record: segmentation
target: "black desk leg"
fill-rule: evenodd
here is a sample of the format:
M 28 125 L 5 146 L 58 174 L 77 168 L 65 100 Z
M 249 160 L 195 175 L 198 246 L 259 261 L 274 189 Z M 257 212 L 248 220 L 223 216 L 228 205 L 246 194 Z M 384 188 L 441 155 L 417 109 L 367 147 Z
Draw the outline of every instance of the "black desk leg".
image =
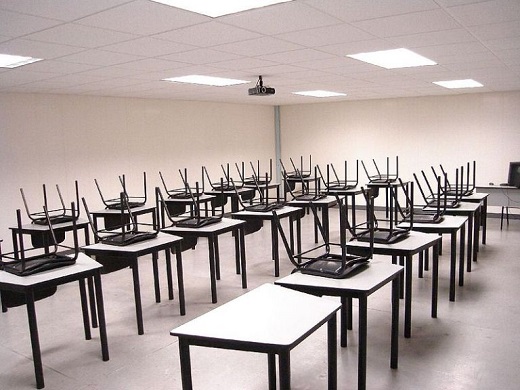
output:
M 80 296 L 82 311 L 85 336 L 86 341 L 91 339 L 90 320 L 88 311 L 87 296 L 84 280 L 85 279 L 81 279 L 78 281 L 79 283 Z
M 464 270 L 465 248 L 465 225 L 464 223 L 461 227 L 460 231 L 460 235 L 459 252 L 460 250 L 459 259 L 459 286 L 463 286 L 464 284 Z
M 418 267 L 418 278 L 423 278 L 424 262 L 424 253 L 422 250 L 419 254 Z
M 107 339 L 106 324 L 104 308 L 104 303 L 102 289 L 101 278 L 99 270 L 94 276 L 95 289 L 98 315 L 99 317 L 99 326 L 100 338 L 102 350 L 102 357 L 103 361 L 108 361 L 109 359 L 108 343 Z
M 291 375 L 290 354 L 290 350 L 284 350 L 279 353 L 279 368 L 280 386 L 280 390 L 290 390 L 291 386 Z
M 214 259 L 215 265 L 216 279 L 219 280 L 221 279 L 220 264 L 219 248 L 218 235 L 215 235 L 214 238 L 214 252 L 215 254 Z
M 328 242 L 329 236 L 329 210 L 328 206 L 323 206 L 322 209 L 322 214 L 323 228 L 325 232 L 326 237 L 326 241 Z
M 398 348 L 399 308 L 399 277 L 392 280 L 392 293 L 391 297 L 392 303 L 392 314 L 391 337 L 391 355 L 390 366 L 393 370 L 398 368 Z
M 432 282 L 432 297 L 431 318 L 437 318 L 438 291 L 438 280 L 439 258 L 439 250 L 440 240 L 438 243 L 433 246 L 433 259 Z
M 191 366 L 189 343 L 184 340 L 183 338 L 179 338 L 179 346 L 180 358 L 181 374 L 182 386 L 183 390 L 192 390 L 193 386 L 192 387 Z
M 161 297 L 159 281 L 158 259 L 158 254 L 159 253 L 156 252 L 152 253 L 152 265 L 153 269 L 154 285 L 155 297 L 156 303 L 160 303 L 161 301 Z
M 486 245 L 487 225 L 487 196 L 483 201 L 481 218 L 482 234 L 482 245 Z
M 366 390 L 366 375 L 367 353 L 367 298 L 368 297 L 364 296 L 359 298 L 359 340 L 358 363 L 358 390 Z
M 183 279 L 183 269 L 181 249 L 181 245 L 182 244 L 178 243 L 175 252 L 176 256 L 177 276 L 177 281 L 178 285 L 179 295 L 180 315 L 186 315 L 185 302 L 184 284 Z
M 455 293 L 456 295 L 455 288 L 456 261 L 457 239 L 457 232 L 452 230 L 451 235 L 451 243 L 450 266 L 450 282 L 449 301 L 455 301 Z
M 136 313 L 138 332 L 139 336 L 140 335 L 144 334 L 144 329 L 142 311 L 142 305 L 140 291 L 140 284 L 138 268 L 138 258 L 135 258 L 131 267 L 132 268 L 134 291 L 134 296 Z
M 480 209 L 479 207 L 475 213 L 474 229 L 473 250 L 473 261 L 477 263 L 477 259 L 479 250 L 479 238 L 480 234 L 481 216 Z
M 243 226 L 239 228 L 238 236 L 239 236 L 240 255 L 241 267 L 242 275 L 241 273 L 242 279 L 242 288 L 245 289 L 247 288 L 247 279 L 246 260 L 245 239 L 245 233 L 244 228 Z
M 214 238 L 215 237 L 212 236 L 208 237 L 209 253 L 210 278 L 211 295 L 212 299 L 212 303 L 217 303 L 216 279 L 215 262 L 215 253 Z
M 411 317 L 412 295 L 412 255 L 406 255 L 405 258 L 406 262 L 405 267 L 405 325 L 404 334 L 405 338 L 411 338 Z
M 26 292 L 26 305 L 29 325 L 32 350 L 36 381 L 37 388 L 40 389 L 44 388 L 44 381 L 41 354 L 37 324 L 34 297 L 34 292 L 31 288 L 30 290 Z
M 169 300 L 173 300 L 174 299 L 173 286 L 172 269 L 171 262 L 171 249 L 173 248 L 167 248 L 166 250 L 165 248 L 166 268 L 167 278 L 168 292 L 168 296 Z
M 92 326 L 93 328 L 97 328 L 98 326 L 95 297 L 93 280 L 92 277 L 88 277 L 87 279 L 88 293 L 89 295 L 90 309 L 92 321 Z
M 241 271 L 240 258 L 241 248 L 240 243 L 239 232 L 238 235 L 236 231 L 233 232 L 235 244 L 235 260 L 236 274 L 239 275 Z
M 328 390 L 337 390 L 337 324 L 336 313 L 334 313 L 327 323 L 328 345 Z
M 279 247 L 278 237 L 278 233 L 276 225 L 273 219 L 271 222 L 271 236 L 273 257 L 275 270 L 274 271 L 274 275 L 275 277 L 279 277 L 280 271 L 280 267 L 279 252 L 278 245 Z
M 276 355 L 273 353 L 268 353 L 268 385 L 269 390 L 276 390 L 277 386 L 276 362 Z
M 468 218 L 468 228 L 467 233 L 468 237 L 467 252 L 467 272 L 471 272 L 472 263 L 473 247 L 473 238 L 474 234 L 473 229 L 475 229 L 474 224 L 474 215 L 470 215 Z
M 342 348 L 347 347 L 347 336 L 348 322 L 347 320 L 349 308 L 348 310 L 347 300 L 350 299 L 342 295 L 341 299 L 340 320 L 340 344 Z

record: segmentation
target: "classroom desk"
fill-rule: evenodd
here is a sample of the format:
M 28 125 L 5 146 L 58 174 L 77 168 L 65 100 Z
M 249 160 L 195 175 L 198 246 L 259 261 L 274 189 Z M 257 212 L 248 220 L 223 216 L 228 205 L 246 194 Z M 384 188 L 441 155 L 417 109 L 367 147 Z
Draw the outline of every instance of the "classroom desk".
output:
M 347 220 L 350 224 L 349 217 L 349 204 L 348 199 L 351 198 L 350 204 L 350 208 L 351 220 L 352 221 L 351 226 L 354 227 L 356 226 L 356 196 L 361 194 L 364 192 L 358 187 L 350 189 L 335 189 L 331 188 L 326 191 L 327 195 L 333 196 L 337 195 L 345 199 L 345 204 L 347 208 L 347 215 L 346 213 Z
M 477 260 L 477 255 L 479 244 L 480 209 L 480 203 L 460 202 L 459 207 L 453 208 L 446 208 L 445 215 L 464 216 L 468 218 L 468 227 L 467 232 L 468 236 L 467 245 L 467 272 L 471 272 L 472 258 L 475 263 Z M 425 207 L 424 211 L 435 211 L 435 207 Z
M 304 209 L 309 208 L 311 203 L 316 206 L 317 209 L 321 209 L 321 215 L 322 213 L 321 221 L 325 234 L 325 241 L 328 241 L 329 233 L 329 209 L 337 204 L 336 197 L 332 196 L 327 196 L 323 198 L 313 201 L 309 201 L 294 199 L 287 202 L 287 205 Z M 318 233 L 316 224 L 314 224 L 315 228 L 315 242 L 318 243 Z
M 279 278 L 279 246 L 278 231 L 272 211 L 264 212 L 258 212 L 243 210 L 232 214 L 232 218 L 246 221 L 253 220 L 270 221 L 271 233 L 271 238 L 272 260 L 273 258 L 275 267 L 274 276 Z M 285 206 L 275 211 L 280 219 L 289 218 L 290 234 L 290 245 L 294 252 L 294 233 L 293 222 L 296 221 L 296 233 L 297 253 L 301 253 L 301 220 L 303 212 L 300 208 L 288 206 Z
M 84 254 L 80 253 L 74 265 L 67 266 L 48 271 L 27 276 L 17 276 L 4 271 L 0 271 L 0 289 L 25 294 L 26 304 L 36 381 L 36 385 L 38 389 L 44 388 L 44 381 L 43 368 L 36 315 L 35 302 L 34 298 L 35 292 L 41 289 L 77 281 L 79 282 L 85 336 L 87 340 L 91 339 L 84 279 L 92 277 L 94 280 L 102 355 L 103 361 L 109 361 L 109 355 L 101 280 L 100 273 L 101 265 Z
M 235 190 L 218 191 L 220 190 L 208 190 L 204 191 L 205 194 L 215 196 L 215 197 L 222 196 L 226 198 L 226 204 L 228 197 L 231 201 L 231 213 L 236 212 L 240 209 L 239 205 L 239 201 L 238 197 L 244 195 L 251 194 L 256 190 L 250 187 L 242 187 Z
M 426 233 L 445 234 L 450 234 L 451 251 L 450 266 L 450 282 L 449 301 L 455 301 L 455 286 L 457 239 L 457 232 L 460 232 L 459 267 L 459 286 L 463 286 L 464 274 L 464 258 L 465 236 L 465 225 L 468 218 L 464 216 L 445 215 L 440 223 L 413 223 L 412 230 Z M 403 222 L 397 226 L 403 228 L 407 228 L 410 224 L 407 222 Z M 419 271 L 422 277 L 422 268 L 421 265 Z
M 280 183 L 274 182 L 269 182 L 266 186 L 265 182 L 264 184 L 259 183 L 257 187 L 257 185 L 246 182 L 243 187 L 253 189 L 255 190 L 260 189 L 262 196 L 270 199 L 274 199 L 277 201 L 281 200 L 280 187 Z M 276 197 L 271 197 L 269 198 L 269 190 L 273 189 L 277 190 L 276 191 Z
M 411 337 L 411 318 L 412 296 L 412 259 L 414 255 L 433 248 L 432 292 L 431 317 L 436 319 L 437 315 L 438 281 L 438 250 L 441 237 L 437 235 L 411 231 L 407 237 L 401 240 L 391 244 L 384 244 L 374 243 L 374 254 L 388 255 L 392 257 L 392 262 L 397 263 L 397 257 L 404 261 L 405 269 L 405 279 L 404 284 L 405 292 L 405 317 L 404 336 L 407 338 Z M 370 246 L 369 242 L 362 242 L 355 240 L 347 242 L 347 253 L 361 253 L 366 254 Z
M 489 193 L 473 192 L 471 195 L 463 196 L 462 200 L 463 202 L 478 203 L 480 204 L 480 225 L 478 225 L 482 227 L 482 237 L 481 241 L 483 245 L 486 245 L 487 233 L 487 223 L 488 201 Z
M 297 272 L 281 279 L 276 280 L 275 284 L 299 291 L 315 295 L 337 296 L 341 297 L 341 316 L 340 327 L 341 347 L 347 347 L 347 329 L 352 329 L 352 298 L 357 298 L 359 302 L 358 369 L 358 390 L 366 389 L 367 339 L 367 297 L 388 283 L 392 282 L 391 310 L 392 314 L 391 337 L 391 350 L 390 367 L 396 369 L 398 365 L 398 337 L 399 315 L 399 278 L 403 273 L 403 267 L 378 260 L 373 259 L 364 270 L 344 279 L 335 279 L 304 274 Z
M 234 233 L 235 241 L 236 274 L 241 274 L 242 280 L 242 288 L 247 288 L 247 284 L 246 261 L 244 231 L 245 221 L 225 218 L 220 221 L 200 228 L 194 228 L 173 226 L 161 229 L 162 232 L 176 235 L 182 237 L 206 237 L 208 240 L 210 280 L 212 303 L 217 303 L 217 299 L 216 280 L 220 280 L 220 260 L 218 240 L 218 236 L 230 232 Z
M 164 199 L 164 203 L 173 207 L 178 206 L 185 209 L 188 205 L 190 207 L 189 211 L 190 215 L 194 215 L 194 211 L 193 200 L 191 197 L 186 198 L 178 197 L 169 197 Z M 205 205 L 215 199 L 215 196 L 211 195 L 203 194 L 199 196 L 194 196 L 195 201 L 199 204 L 203 204 Z M 164 208 L 161 208 L 161 221 L 165 221 L 165 213 Z M 205 216 L 208 216 L 208 206 L 204 207 Z M 169 214 L 173 214 L 178 215 L 175 213 L 171 213 Z
M 289 390 L 291 375 L 290 351 L 325 323 L 327 323 L 328 351 L 328 389 L 333 390 L 337 388 L 337 333 L 336 312 L 340 307 L 339 303 L 270 284 L 265 284 L 171 331 L 170 334 L 179 338 L 179 349 L 183 390 L 192 390 L 190 351 L 191 345 L 264 353 L 268 353 L 269 390 L 276 390 L 276 370 L 275 366 L 276 354 L 279 358 L 280 389 Z M 217 367 L 219 362 L 214 362 Z
M 105 222 L 105 227 L 107 227 L 107 220 L 116 221 L 119 223 L 118 219 L 121 215 L 121 210 L 104 208 L 90 213 L 93 221 L 93 228 L 97 231 L 99 230 L 98 225 L 98 219 L 103 219 Z M 156 226 L 157 220 L 156 210 L 155 206 L 148 206 L 144 205 L 146 206 L 142 206 L 131 208 L 131 212 L 137 223 L 138 216 L 149 214 L 151 214 L 153 226 Z M 123 214 L 128 214 L 128 210 L 123 210 Z
M 32 223 L 21 225 L 21 230 L 18 226 L 8 227 L 11 231 L 13 240 L 14 250 L 16 253 L 18 249 L 18 245 L 17 234 L 26 234 L 31 236 L 39 236 L 44 247 L 48 247 L 51 239 L 50 236 L 50 229 L 47 224 L 43 225 Z M 85 243 L 87 246 L 90 242 L 89 229 L 89 221 L 82 219 L 76 219 L 76 228 L 78 231 L 83 230 L 84 234 Z M 72 231 L 74 228 L 72 221 L 52 225 L 53 230 L 55 233 Z
M 21 230 L 17 226 L 9 228 L 12 234 L 13 249 L 16 254 L 18 251 L 18 240 L 17 236 L 19 233 L 30 235 L 32 240 L 34 239 L 39 240 L 38 245 L 32 245 L 36 247 L 41 246 L 47 250 L 51 241 L 50 230 L 49 226 L 47 224 L 43 225 L 32 223 L 22 225 Z M 92 326 L 97 328 L 97 319 L 96 314 L 93 282 L 92 278 L 88 278 L 87 281 L 89 294 L 90 298 L 92 318 Z M 76 219 L 76 229 L 79 231 L 83 229 L 85 245 L 90 245 L 89 225 L 90 225 L 88 221 L 83 219 Z M 58 234 L 73 231 L 74 227 L 72 221 L 70 221 L 51 225 L 55 234 Z M 7 311 L 6 307 L 2 307 L 3 312 Z
M 156 303 L 161 301 L 159 284 L 158 269 L 156 261 L 158 252 L 164 250 L 166 258 L 167 279 L 168 285 L 169 299 L 173 301 L 173 288 L 171 262 L 171 251 L 175 248 L 177 271 L 177 278 L 179 293 L 179 297 L 180 315 L 186 315 L 185 304 L 181 249 L 181 244 L 182 238 L 176 236 L 159 233 L 155 238 L 124 246 L 118 246 L 101 243 L 97 243 L 81 248 L 88 256 L 94 256 L 102 262 L 104 256 L 109 256 L 121 258 L 128 260 L 128 264 L 132 271 L 138 333 L 140 335 L 144 334 L 144 329 L 141 298 L 138 262 L 139 257 L 151 254 L 153 254 L 153 266 Z

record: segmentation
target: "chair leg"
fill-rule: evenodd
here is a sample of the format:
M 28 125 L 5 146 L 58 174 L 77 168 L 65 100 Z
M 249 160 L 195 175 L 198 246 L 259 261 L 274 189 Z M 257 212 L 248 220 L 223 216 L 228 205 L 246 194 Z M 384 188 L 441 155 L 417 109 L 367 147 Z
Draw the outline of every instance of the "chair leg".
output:
M 504 208 L 506 207 L 502 206 L 501 211 L 501 221 L 500 226 L 501 230 L 503 229 L 503 225 L 504 213 Z

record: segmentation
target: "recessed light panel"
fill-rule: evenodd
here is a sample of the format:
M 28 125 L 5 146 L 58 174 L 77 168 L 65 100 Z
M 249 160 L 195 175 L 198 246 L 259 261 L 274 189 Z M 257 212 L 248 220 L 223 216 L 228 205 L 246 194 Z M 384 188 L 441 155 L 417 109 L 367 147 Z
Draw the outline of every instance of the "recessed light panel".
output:
M 372 52 L 360 53 L 346 56 L 348 57 L 388 69 L 402 68 L 423 66 L 436 65 L 434 61 L 422 56 L 407 49 L 401 48 L 396 49 Z
M 346 94 L 345 93 L 341 93 L 322 90 L 314 90 L 310 91 L 307 91 L 293 92 L 293 94 L 304 96 L 315 97 L 323 98 L 326 97 L 331 97 L 346 96 Z
M 270 5 L 287 2 L 293 0 L 151 0 L 153 1 L 197 13 L 212 17 L 217 17 L 235 13 L 251 9 L 259 8 Z
M 0 67 L 7 68 L 14 68 L 39 61 L 43 59 L 28 57 L 20 56 L 4 54 L 0 54 Z
M 216 77 L 199 75 L 186 75 L 188 76 L 175 77 L 163 79 L 165 81 L 180 83 L 194 84 L 212 86 L 229 86 L 243 84 L 250 82 L 248 81 Z
M 447 88 L 451 89 L 468 88 L 473 88 L 482 87 L 484 86 L 480 83 L 472 79 L 464 79 L 462 80 L 455 80 L 441 81 L 433 82 L 434 84 Z

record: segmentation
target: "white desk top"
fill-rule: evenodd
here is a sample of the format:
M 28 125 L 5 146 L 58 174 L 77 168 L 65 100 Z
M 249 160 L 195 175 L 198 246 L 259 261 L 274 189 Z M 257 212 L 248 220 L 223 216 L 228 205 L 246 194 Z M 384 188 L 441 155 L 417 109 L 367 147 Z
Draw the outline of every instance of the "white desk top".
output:
M 280 279 L 276 280 L 275 284 L 286 286 L 305 286 L 330 289 L 340 292 L 345 291 L 358 291 L 366 293 L 372 291 L 383 283 L 390 279 L 395 275 L 402 271 L 404 267 L 392 264 L 388 260 L 383 259 L 382 255 L 376 256 L 369 263 L 369 265 L 359 273 L 355 273 L 353 276 L 341 279 L 336 279 L 311 275 L 296 272 Z
M 444 215 L 442 221 L 438 223 L 419 223 L 413 222 L 413 229 L 425 229 L 432 230 L 454 229 L 458 229 L 462 227 L 469 217 L 464 216 Z M 398 225 L 399 228 L 408 228 L 410 224 L 407 222 L 403 222 Z
M 178 233 L 189 233 L 193 232 L 206 233 L 214 233 L 231 228 L 237 226 L 245 224 L 245 221 L 240 220 L 236 220 L 228 218 L 222 218 L 221 222 L 218 222 L 201 227 L 197 228 L 185 227 L 172 226 L 161 229 L 161 231 L 173 234 Z
M 297 342 L 304 335 L 315 328 L 318 324 L 340 308 L 339 302 L 313 296 L 270 284 L 265 284 L 171 331 L 170 335 L 196 337 L 212 339 L 229 340 L 259 344 L 289 346 Z
M 383 249 L 381 250 L 397 251 L 412 252 L 426 245 L 433 245 L 437 241 L 441 239 L 441 237 L 435 234 L 429 233 L 425 233 L 414 231 L 410 231 L 408 236 L 392 244 L 388 244 L 374 243 L 374 250 Z M 370 244 L 369 242 L 363 242 L 355 240 L 347 242 L 347 247 L 369 248 Z
M 334 206 L 337 202 L 336 197 L 334 196 L 327 196 L 323 198 L 318 200 L 312 201 L 312 203 L 318 206 L 330 206 L 328 207 Z M 311 203 L 311 201 L 294 199 L 292 200 L 287 202 L 288 205 L 299 206 L 309 205 L 307 204 Z M 340 199 L 344 198 L 340 195 Z
M 175 242 L 182 240 L 182 238 L 171 234 L 159 233 L 156 238 L 151 239 L 147 240 L 124 246 L 111 245 L 102 243 L 97 243 L 86 246 L 82 248 L 88 252 L 101 251 L 105 251 L 127 253 L 138 253 L 142 251 L 146 251 L 167 244 L 172 244 Z
M 454 208 L 446 208 L 445 214 L 449 214 L 468 213 L 475 212 L 480 208 L 480 204 L 478 203 L 466 202 L 462 201 L 458 207 Z M 426 211 L 434 211 L 437 209 L 434 207 L 427 207 L 423 209 Z
M 164 199 L 164 202 L 169 203 L 192 204 L 194 200 L 190 197 L 186 198 L 181 198 L 169 197 Z M 194 196 L 195 201 L 199 203 L 207 202 L 213 200 L 211 199 L 215 199 L 215 196 L 204 193 L 198 196 Z
M 115 209 L 110 209 L 107 208 L 103 209 L 91 212 L 90 214 L 95 215 L 116 215 L 121 214 L 121 210 Z M 155 209 L 155 206 L 149 206 L 146 205 L 142 206 L 131 208 L 132 215 L 133 214 L 140 214 L 145 213 L 151 211 Z M 127 211 L 125 208 L 124 213 L 128 213 L 128 209 Z
M 50 230 L 47 224 L 43 225 L 32 223 L 22 225 L 22 231 L 41 232 L 45 232 Z M 57 230 L 65 228 L 72 228 L 73 224 L 72 222 L 64 222 L 57 224 L 52 224 L 53 230 Z M 76 223 L 77 227 L 82 228 L 90 222 L 84 219 L 77 219 Z M 18 230 L 18 226 L 13 226 L 8 229 L 14 230 Z
M 102 268 L 102 265 L 92 259 L 88 256 L 80 252 L 75 264 L 58 268 L 51 270 L 27 276 L 18 276 L 4 271 L 0 271 L 0 284 L 6 284 L 20 286 L 27 286 L 27 287 L 54 280 L 63 278 L 64 277 L 100 268 Z
M 259 212 L 243 210 L 238 212 L 233 213 L 232 216 L 243 217 L 251 216 L 254 217 L 258 217 L 262 216 L 264 218 L 272 218 L 273 214 L 272 211 L 263 212 Z M 279 217 L 284 217 L 288 215 L 294 213 L 302 211 L 300 208 L 288 206 L 283 206 L 282 208 L 276 209 L 276 212 Z

